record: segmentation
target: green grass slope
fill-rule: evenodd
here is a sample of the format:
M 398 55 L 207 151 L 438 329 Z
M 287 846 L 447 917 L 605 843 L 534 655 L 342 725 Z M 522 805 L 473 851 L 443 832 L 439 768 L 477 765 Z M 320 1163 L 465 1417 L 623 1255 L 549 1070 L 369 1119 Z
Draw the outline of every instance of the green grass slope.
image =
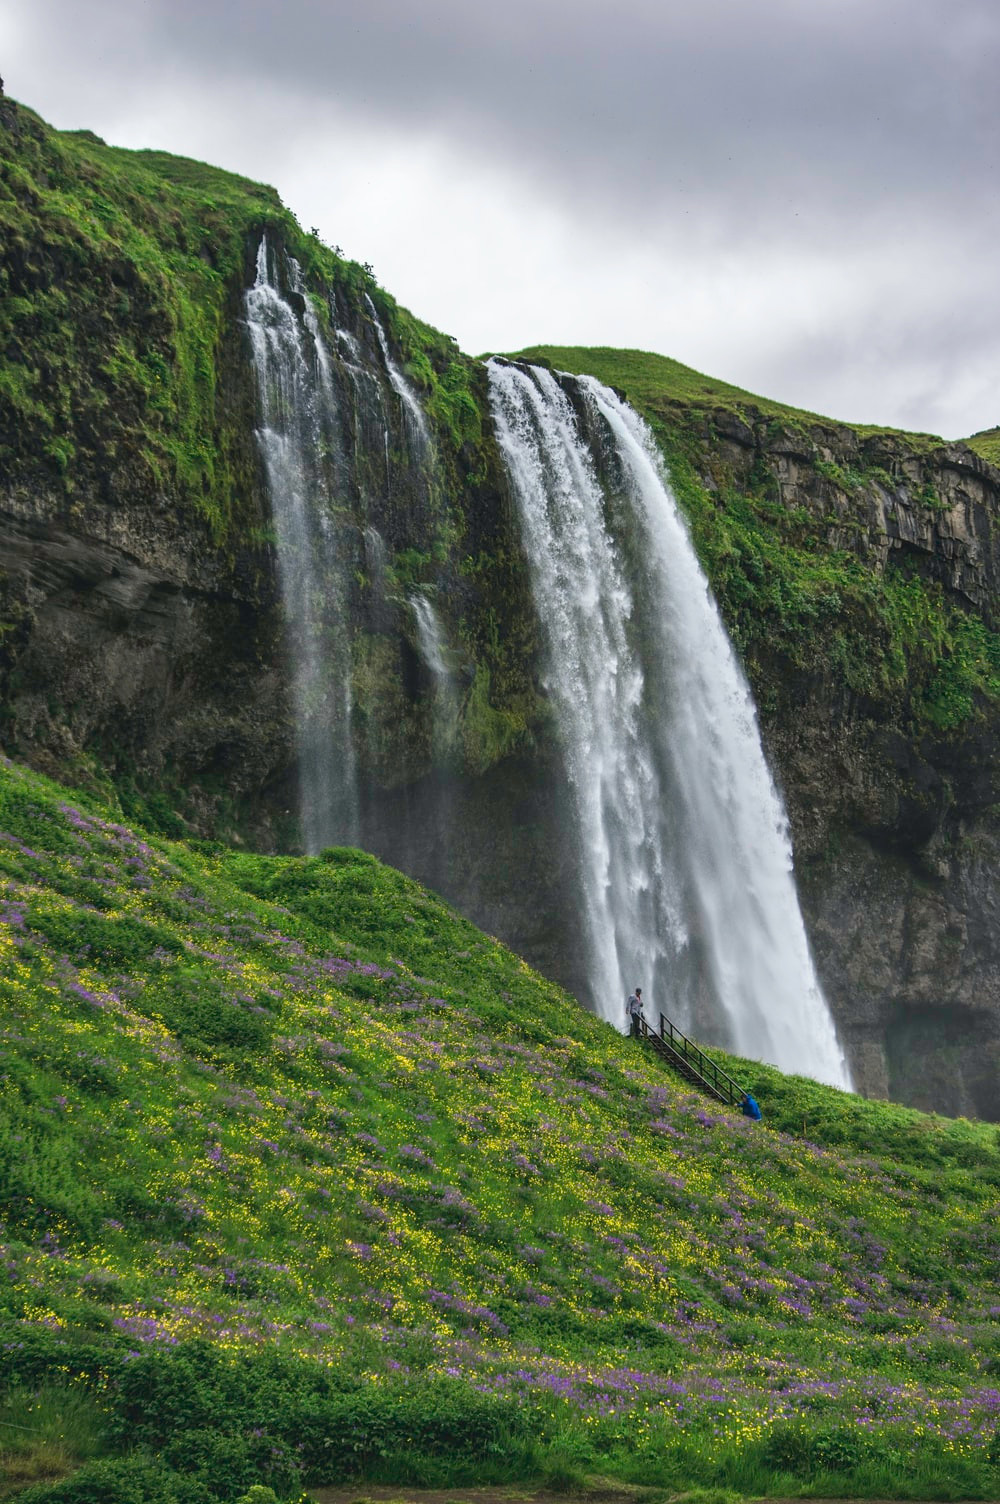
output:
M 756 1126 L 693 1095 L 641 1046 L 622 1038 L 414 883 L 362 853 L 336 849 L 314 859 L 267 858 L 146 838 L 43 779 L 7 763 L 0 767 L 0 1259 L 2 1275 L 0 1450 L 7 1488 L 41 1477 L 26 1499 L 236 1501 L 255 1483 L 292 1498 L 303 1485 L 358 1479 L 460 1483 L 541 1476 L 565 1485 L 591 1472 L 668 1488 L 987 1497 L 996 1494 L 1000 1302 L 995 1288 L 1000 1147 L 996 1129 L 867 1102 L 742 1061 L 728 1064 L 762 1096 L 767 1121 Z
M 973 435 L 965 441 L 968 446 L 993 465 L 1000 467 L 1000 426 Z
M 605 347 L 572 347 L 539 345 L 524 349 L 510 358 L 540 361 L 574 374 L 591 374 L 626 394 L 631 403 L 651 413 L 663 415 L 671 408 L 679 405 L 694 411 L 708 412 L 727 411 L 742 416 L 759 414 L 793 424 L 822 424 L 831 428 L 853 428 L 860 436 L 900 433 L 917 452 L 924 452 L 944 442 L 934 435 L 896 430 L 878 426 L 841 422 L 758 395 L 697 371 L 668 357 L 653 352 Z

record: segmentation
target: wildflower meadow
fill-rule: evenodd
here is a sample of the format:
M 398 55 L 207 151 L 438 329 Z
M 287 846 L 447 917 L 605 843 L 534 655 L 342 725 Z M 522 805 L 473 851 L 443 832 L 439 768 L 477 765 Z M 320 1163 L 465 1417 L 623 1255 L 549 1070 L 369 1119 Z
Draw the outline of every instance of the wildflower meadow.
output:
M 596 1476 L 672 1494 L 699 1487 L 739 1495 L 988 1498 L 1000 1495 L 999 1139 L 995 1125 L 946 1120 L 840 1093 L 750 1062 L 720 1058 L 765 1104 L 757 1125 L 696 1095 L 641 1044 L 623 1038 L 419 886 L 361 852 L 335 848 L 316 858 L 265 857 L 135 833 L 98 804 L 6 762 L 0 769 L 0 1488 L 31 1501 L 238 1501 L 256 1484 L 292 1500 L 309 1487 L 347 1482 L 452 1485 L 535 1480 L 569 1491 Z

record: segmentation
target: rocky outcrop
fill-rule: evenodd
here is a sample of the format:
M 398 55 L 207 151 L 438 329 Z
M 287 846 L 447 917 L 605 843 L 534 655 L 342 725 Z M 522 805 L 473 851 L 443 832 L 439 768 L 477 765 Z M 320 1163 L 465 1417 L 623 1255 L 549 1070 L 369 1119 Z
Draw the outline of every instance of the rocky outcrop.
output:
M 281 626 L 272 590 L 239 588 L 240 568 L 224 569 L 210 551 L 189 555 L 173 530 L 130 532 L 126 512 L 116 514 L 113 529 L 102 528 L 95 517 L 67 517 L 40 501 L 0 506 L 0 534 L 7 612 L 18 623 L 9 646 L 5 689 L 6 747 L 63 780 L 87 782 L 108 777 L 163 789 L 167 801 L 188 781 L 191 823 L 213 820 L 212 781 L 219 781 L 233 810 L 244 809 L 248 827 L 263 838 L 294 829 L 278 807 L 260 807 L 260 790 L 289 782 L 292 745 L 280 652 Z M 294 805 L 291 788 L 276 804 Z

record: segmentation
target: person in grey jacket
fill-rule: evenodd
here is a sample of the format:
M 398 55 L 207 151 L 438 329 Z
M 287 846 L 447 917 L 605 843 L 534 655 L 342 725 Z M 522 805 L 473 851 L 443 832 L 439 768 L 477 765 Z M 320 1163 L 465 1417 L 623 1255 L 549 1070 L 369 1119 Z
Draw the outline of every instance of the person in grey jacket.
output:
M 626 1012 L 629 1020 L 631 1037 L 636 1038 L 640 1037 L 640 1021 L 642 1014 L 642 1004 L 641 987 L 636 987 L 633 994 L 629 996 L 626 1005 Z

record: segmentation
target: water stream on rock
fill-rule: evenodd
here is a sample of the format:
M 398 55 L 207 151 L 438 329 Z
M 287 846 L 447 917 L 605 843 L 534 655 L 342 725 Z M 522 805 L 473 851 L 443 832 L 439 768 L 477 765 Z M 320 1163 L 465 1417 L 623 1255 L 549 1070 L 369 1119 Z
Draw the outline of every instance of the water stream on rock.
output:
M 440 620 L 430 600 L 422 592 L 412 592 L 408 600 L 414 615 L 419 653 L 431 677 L 433 685 L 433 749 L 438 759 L 447 753 L 456 730 L 459 709 L 457 689 L 446 655 L 446 640 Z
M 400 400 L 407 427 L 421 457 L 430 449 L 430 436 L 423 410 L 413 390 L 392 358 L 386 335 L 371 297 L 366 294 L 365 301 L 374 326 L 390 383 Z
M 302 299 L 300 269 L 290 256 L 279 266 L 264 237 L 258 251 L 255 285 L 245 293 L 245 308 L 261 407 L 257 436 L 266 469 L 277 543 L 277 566 L 287 622 L 298 749 L 301 820 L 306 849 L 313 853 L 331 842 L 356 840 L 358 803 L 356 770 L 351 733 L 350 645 L 335 508 L 340 441 L 338 415 L 328 355 L 308 299 Z M 304 304 L 301 319 L 283 292 L 282 284 Z
M 764 757 L 753 701 L 677 508 L 651 434 L 634 411 L 593 378 L 558 378 L 549 371 L 489 361 L 490 401 L 518 507 L 547 653 L 547 687 L 558 720 L 579 849 L 582 894 L 581 943 L 589 946 L 592 1000 L 598 1012 L 621 1027 L 625 995 L 642 984 L 650 1018 L 662 1010 L 682 1025 L 737 1052 L 846 1087 L 851 1081 L 814 969 L 796 894 L 786 816 Z

